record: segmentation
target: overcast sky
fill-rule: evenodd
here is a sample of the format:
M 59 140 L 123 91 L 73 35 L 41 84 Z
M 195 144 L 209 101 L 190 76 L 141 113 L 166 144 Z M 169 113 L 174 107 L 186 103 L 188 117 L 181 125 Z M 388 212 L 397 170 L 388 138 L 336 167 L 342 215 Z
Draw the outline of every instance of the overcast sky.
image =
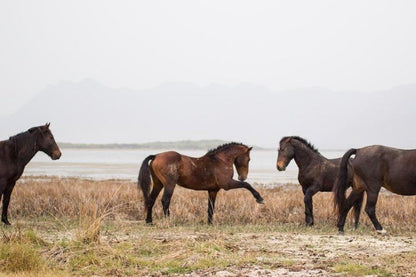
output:
M 318 86 L 337 91 L 355 91 L 362 92 L 388 89 L 394 86 L 416 82 L 416 1 L 237 1 L 106 1 L 102 0 L 90 1 L 4 1 L 0 3 L 0 116 L 12 113 L 49 84 L 55 84 L 62 80 L 79 81 L 88 77 L 112 88 L 125 87 L 133 89 L 143 89 L 169 82 L 189 82 L 201 85 L 216 83 L 233 86 L 243 83 L 253 83 L 277 90 Z

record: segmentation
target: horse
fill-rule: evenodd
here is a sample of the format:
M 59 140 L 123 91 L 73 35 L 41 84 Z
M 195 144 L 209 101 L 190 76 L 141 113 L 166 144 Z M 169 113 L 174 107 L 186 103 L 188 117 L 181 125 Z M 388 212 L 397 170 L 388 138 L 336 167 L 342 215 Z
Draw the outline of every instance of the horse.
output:
M 416 149 L 412 150 L 406 150 L 378 145 L 373 145 L 357 149 L 351 149 L 346 152 L 342 158 L 340 167 L 338 180 L 334 186 L 334 201 L 338 211 L 339 216 L 337 226 L 340 233 L 344 232 L 345 219 L 352 205 L 359 195 L 365 191 L 367 195 L 367 199 L 365 211 L 378 233 L 386 233 L 376 217 L 376 205 L 381 186 L 392 192 L 401 195 L 416 195 Z M 353 187 L 348 199 L 345 199 L 345 192 L 347 188 L 347 180 L 349 174 L 353 174 Z M 355 154 L 355 158 L 350 160 L 350 157 Z
M 248 174 L 250 157 L 250 152 L 252 148 L 240 143 L 233 142 L 221 145 L 214 149 L 207 152 L 204 156 L 197 158 L 186 156 L 173 151 L 164 152 L 156 155 L 151 155 L 145 158 L 141 166 L 138 178 L 138 184 L 143 193 L 145 206 L 147 209 L 146 223 L 152 224 L 152 209 L 156 199 L 163 187 L 164 189 L 163 195 L 161 200 L 165 217 L 170 215 L 169 207 L 171 198 L 176 185 L 195 190 L 204 190 L 208 191 L 208 224 L 212 224 L 212 221 L 217 193 L 221 189 L 227 190 L 239 188 L 244 188 L 250 191 L 258 203 L 263 204 L 263 199 L 260 195 L 249 183 L 245 182 Z M 238 172 L 238 181 L 233 179 L 233 164 Z M 153 186 L 150 193 L 152 179 L 153 181 Z
M 11 195 L 16 182 L 22 175 L 25 167 L 38 151 L 42 151 L 48 155 L 54 160 L 60 159 L 61 151 L 56 143 L 52 134 L 49 128 L 50 123 L 45 124 L 47 125 L 41 126 L 33 127 L 26 131 L 11 137 L 8 140 L 0 141 L 0 200 L 3 195 L 3 200 L 2 215 L 1 219 L 4 224 L 11 225 L 8 219 L 7 213 Z
M 276 166 L 279 171 L 284 171 L 292 159 L 294 159 L 299 169 L 298 178 L 300 184 L 304 195 L 305 213 L 305 221 L 307 226 L 314 226 L 313 207 L 312 197 L 319 191 L 326 192 L 331 192 L 337 176 L 341 158 L 333 159 L 328 159 L 319 153 L 319 152 L 313 145 L 302 138 L 297 136 L 288 136 L 281 139 L 279 145 L 277 162 Z M 363 194 L 361 194 L 361 198 L 355 204 L 355 227 L 358 228 L 361 207 L 363 198 Z M 348 179 L 347 185 L 351 185 L 352 179 Z

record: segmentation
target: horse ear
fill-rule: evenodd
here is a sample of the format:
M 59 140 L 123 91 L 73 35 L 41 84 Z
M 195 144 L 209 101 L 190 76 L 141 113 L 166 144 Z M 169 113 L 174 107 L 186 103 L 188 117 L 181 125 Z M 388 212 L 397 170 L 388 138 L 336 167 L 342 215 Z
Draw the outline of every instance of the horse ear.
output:
M 44 125 L 48 128 L 49 128 L 50 124 L 50 122 L 49 122 Z
M 249 147 L 248 152 L 250 152 L 253 148 L 254 147 Z

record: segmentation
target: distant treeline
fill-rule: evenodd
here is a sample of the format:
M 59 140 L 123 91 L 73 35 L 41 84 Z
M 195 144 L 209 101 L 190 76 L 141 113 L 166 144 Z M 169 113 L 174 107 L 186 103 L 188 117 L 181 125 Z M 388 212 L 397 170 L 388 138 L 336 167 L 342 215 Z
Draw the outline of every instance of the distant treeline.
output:
M 115 143 L 109 144 L 94 144 L 72 143 L 68 143 L 62 142 L 57 144 L 62 148 L 66 148 L 89 149 L 186 149 L 207 150 L 215 148 L 218 146 L 228 142 L 229 141 L 217 140 L 181 140 L 183 141 L 161 142 L 153 142 L 137 144 L 132 143 L 122 144 Z M 256 147 L 257 149 L 261 149 L 260 147 Z

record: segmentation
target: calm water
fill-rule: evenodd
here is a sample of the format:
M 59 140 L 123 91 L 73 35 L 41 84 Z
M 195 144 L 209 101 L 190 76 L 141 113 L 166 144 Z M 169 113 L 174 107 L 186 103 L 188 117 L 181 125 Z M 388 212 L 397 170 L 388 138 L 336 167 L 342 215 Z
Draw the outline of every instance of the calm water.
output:
M 63 177 L 76 177 L 98 179 L 111 179 L 116 178 L 136 180 L 140 166 L 144 158 L 151 154 L 155 154 L 167 150 L 119 150 L 104 149 L 94 150 L 90 149 L 86 150 L 82 149 L 61 149 L 63 154 L 60 160 L 52 161 L 45 153 L 38 153 L 29 164 L 26 168 L 24 175 L 53 175 Z M 297 183 L 297 176 L 298 170 L 296 165 L 293 160 L 284 172 L 280 172 L 276 170 L 277 150 L 257 150 L 253 149 L 251 153 L 250 169 L 247 182 L 258 183 L 269 185 L 292 183 Z M 197 157 L 203 156 L 206 152 L 201 150 L 181 150 L 180 153 L 190 156 Z M 345 151 L 320 151 L 323 155 L 329 158 L 334 158 L 342 156 Z

